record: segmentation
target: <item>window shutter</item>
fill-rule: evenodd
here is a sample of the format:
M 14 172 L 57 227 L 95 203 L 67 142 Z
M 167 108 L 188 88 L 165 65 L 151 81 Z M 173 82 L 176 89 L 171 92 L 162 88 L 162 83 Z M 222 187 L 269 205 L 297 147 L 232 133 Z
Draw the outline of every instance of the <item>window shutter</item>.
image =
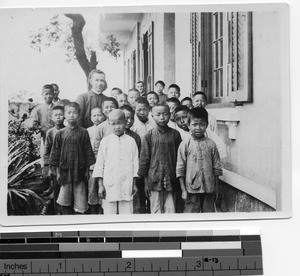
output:
M 252 12 L 231 12 L 229 16 L 228 24 L 229 34 L 229 50 L 228 57 L 229 55 L 228 64 L 228 80 L 229 96 L 231 101 L 246 102 L 251 102 L 253 93 L 252 90 L 252 84 L 253 80 L 252 71 Z
M 154 35 L 153 31 L 154 26 L 154 22 L 152 21 L 149 27 L 148 32 L 148 72 L 149 72 L 148 75 L 147 83 L 148 85 L 150 90 L 149 91 L 154 89 L 154 82 L 153 84 L 154 76 Z
M 192 49 L 192 94 L 194 94 L 198 89 L 197 83 L 198 83 L 199 64 L 198 65 L 199 49 L 199 14 L 195 13 L 191 13 L 190 18 L 190 27 L 191 31 L 190 36 L 190 41 Z

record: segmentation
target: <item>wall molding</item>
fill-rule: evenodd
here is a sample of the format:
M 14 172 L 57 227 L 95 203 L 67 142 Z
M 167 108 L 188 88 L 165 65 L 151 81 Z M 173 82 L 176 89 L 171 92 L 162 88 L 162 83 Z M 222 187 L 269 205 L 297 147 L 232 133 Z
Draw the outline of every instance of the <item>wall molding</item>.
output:
M 215 108 L 209 109 L 208 107 L 209 113 L 210 113 L 215 117 L 218 123 L 219 124 L 223 124 L 227 126 L 229 130 L 228 135 L 229 139 L 235 140 L 237 136 L 237 127 L 240 120 L 239 108 L 235 107 L 236 108 Z

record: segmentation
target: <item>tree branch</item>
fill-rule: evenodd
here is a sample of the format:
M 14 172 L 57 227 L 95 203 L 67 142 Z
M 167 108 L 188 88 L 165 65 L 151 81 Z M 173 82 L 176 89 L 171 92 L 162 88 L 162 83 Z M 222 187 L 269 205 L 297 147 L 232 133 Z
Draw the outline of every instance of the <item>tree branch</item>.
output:
M 84 46 L 84 42 L 82 34 L 83 27 L 84 27 L 86 22 L 81 14 L 65 14 L 65 16 L 69 18 L 73 21 L 73 25 L 71 29 L 72 31 L 72 36 L 74 41 L 75 55 L 79 64 L 85 73 L 87 77 L 90 71 L 90 64 L 86 55 L 85 49 Z

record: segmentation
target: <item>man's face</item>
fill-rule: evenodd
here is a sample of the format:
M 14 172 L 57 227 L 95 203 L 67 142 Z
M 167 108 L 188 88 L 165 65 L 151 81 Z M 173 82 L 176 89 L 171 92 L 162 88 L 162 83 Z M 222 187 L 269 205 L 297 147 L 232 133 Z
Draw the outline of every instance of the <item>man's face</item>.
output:
M 91 85 L 93 90 L 97 92 L 101 92 L 103 91 L 106 84 L 105 75 L 103 74 L 95 73 L 91 76 L 90 83 Z
M 142 83 L 137 83 L 136 88 L 140 93 L 143 93 L 144 88 L 144 84 Z

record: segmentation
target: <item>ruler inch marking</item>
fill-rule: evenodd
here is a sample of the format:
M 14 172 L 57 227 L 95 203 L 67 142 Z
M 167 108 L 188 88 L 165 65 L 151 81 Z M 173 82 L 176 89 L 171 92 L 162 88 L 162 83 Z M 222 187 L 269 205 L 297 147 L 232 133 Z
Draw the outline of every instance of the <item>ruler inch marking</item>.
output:
M 228 230 L 228 235 L 220 230 L 210 235 L 197 236 L 201 231 L 190 232 L 186 231 L 149 231 L 149 235 L 136 231 L 103 231 L 86 232 L 76 231 L 54 232 L 39 235 L 35 234 L 24 234 L 24 239 L 16 235 L 0 235 L 0 249 L 1 253 L 0 260 L 0 274 L 4 272 L 1 270 L 13 262 L 17 265 L 28 264 L 25 269 L 17 269 L 5 270 L 4 273 L 11 273 L 22 276 L 30 275 L 43 276 L 106 276 L 136 276 L 140 275 L 159 276 L 209 276 L 250 275 L 261 275 L 263 271 L 261 239 L 259 234 L 251 235 L 238 235 Z M 170 253 L 160 256 L 159 251 L 170 251 Z M 152 251 L 157 253 L 151 259 L 148 253 Z M 138 255 L 130 255 L 132 251 L 136 251 Z M 128 255 L 122 254 L 129 251 Z M 180 251 L 180 256 L 175 252 Z M 55 251 L 58 246 L 59 252 Z M 86 236 L 87 232 L 91 236 Z M 146 251 L 144 256 L 142 251 Z M 100 236 L 101 232 L 105 235 Z
M 239 275 L 263 275 L 263 270 L 241 270 L 241 274 Z

